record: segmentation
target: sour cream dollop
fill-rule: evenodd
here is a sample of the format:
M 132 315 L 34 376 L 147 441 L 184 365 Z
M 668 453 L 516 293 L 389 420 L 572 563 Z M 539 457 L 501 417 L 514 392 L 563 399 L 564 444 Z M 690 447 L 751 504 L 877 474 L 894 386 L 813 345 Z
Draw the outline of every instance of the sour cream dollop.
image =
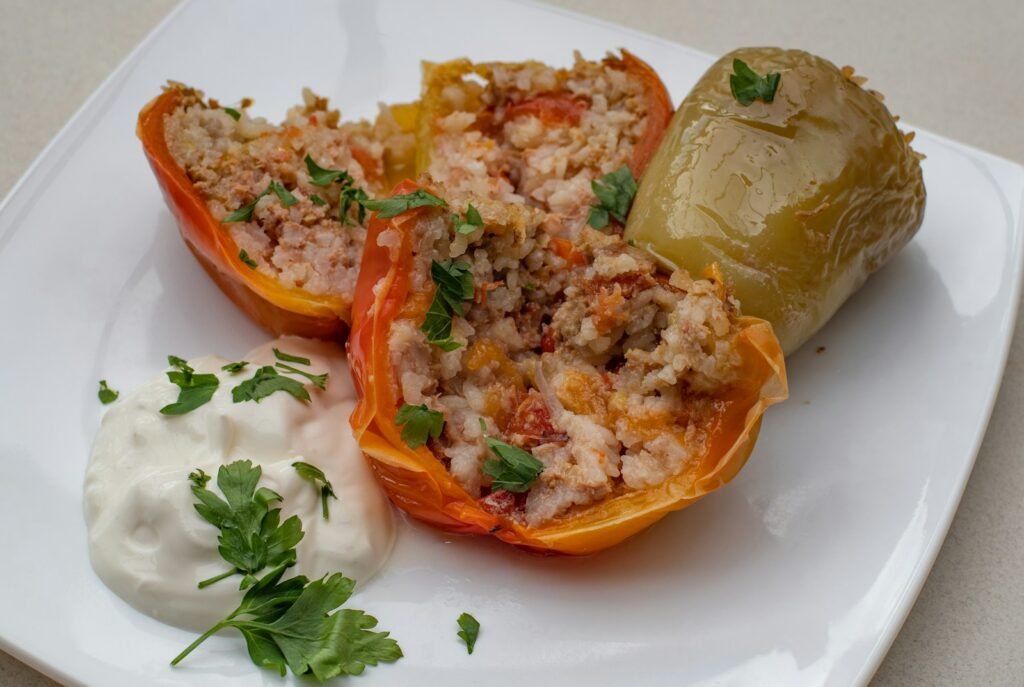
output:
M 183 416 L 162 416 L 158 409 L 177 400 L 179 390 L 162 374 L 117 400 L 106 413 L 94 443 L 85 483 L 85 510 L 93 568 L 108 587 L 136 609 L 166 623 L 193 630 L 205 630 L 235 608 L 242 595 L 237 574 L 200 590 L 197 583 L 231 568 L 218 554 L 218 529 L 197 515 L 188 475 L 199 467 L 212 477 L 208 487 L 219 495 L 215 479 L 220 466 L 245 458 L 262 467 L 261 485 L 283 496 L 281 519 L 298 514 L 306 534 L 297 547 L 298 564 L 285 575 L 304 574 L 311 579 L 339 571 L 363 585 L 385 563 L 395 539 L 392 511 L 362 457 L 347 421 L 357 399 L 341 350 L 334 344 L 286 336 L 247 353 L 248 367 L 234 375 L 220 369 L 230 361 L 212 355 L 189 361 L 197 373 L 215 373 L 221 381 L 211 401 Z M 312 400 L 307 404 L 280 390 L 258 402 L 233 403 L 231 389 L 264 365 L 275 365 L 274 349 L 310 359 L 311 366 L 292 365 L 316 373 L 329 372 L 326 391 L 307 384 Z M 298 475 L 292 464 L 300 460 L 322 469 L 338 496 L 329 500 L 329 520 L 323 520 L 319 489 Z

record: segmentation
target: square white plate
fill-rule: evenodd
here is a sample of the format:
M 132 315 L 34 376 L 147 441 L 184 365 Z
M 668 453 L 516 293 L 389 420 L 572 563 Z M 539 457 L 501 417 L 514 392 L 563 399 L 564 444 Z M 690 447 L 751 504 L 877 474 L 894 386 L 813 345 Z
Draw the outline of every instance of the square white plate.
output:
M 403 526 L 391 566 L 353 599 L 398 638 L 407 656 L 396 665 L 370 670 L 358 683 L 370 685 L 785 685 L 845 685 L 866 683 L 896 634 L 935 558 L 971 469 L 1000 381 L 1020 291 L 1023 172 L 1021 166 L 919 131 L 929 197 L 926 223 L 913 243 L 851 300 L 823 332 L 790 361 L 791 401 L 769 412 L 759 446 L 736 483 L 613 551 L 585 559 L 539 558 L 487 541 L 447 537 L 420 526 Z M 622 45 L 654 64 L 678 102 L 712 59 L 684 47 L 545 7 L 488 0 L 281 3 L 217 1 L 187 4 L 164 22 L 105 83 L 50 145 L 0 208 L 0 354 L 4 362 L 0 400 L 0 646 L 63 682 L 109 686 L 280 683 L 251 665 L 238 638 L 216 638 L 175 670 L 166 663 L 192 636 L 138 614 L 107 590 L 89 569 L 80 491 L 90 444 L 102 412 L 94 391 L 101 376 L 126 390 L 159 370 L 165 355 L 241 354 L 265 337 L 221 295 L 184 248 L 134 135 L 136 113 L 168 77 L 194 85 L 225 101 L 254 95 L 257 113 L 279 119 L 305 84 L 330 97 L 349 117 L 372 115 L 377 101 L 408 101 L 418 95 L 418 60 L 534 58 L 565 65 L 575 47 L 591 58 Z M 455 617 L 468 609 L 484 624 L 477 652 L 470 657 L 455 636 Z

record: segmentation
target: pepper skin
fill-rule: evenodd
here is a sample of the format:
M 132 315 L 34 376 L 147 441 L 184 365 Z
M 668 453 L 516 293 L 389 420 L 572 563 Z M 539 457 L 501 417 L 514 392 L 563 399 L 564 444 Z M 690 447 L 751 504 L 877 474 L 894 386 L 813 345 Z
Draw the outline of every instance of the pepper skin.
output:
M 646 528 L 672 511 L 684 508 L 731 480 L 744 464 L 755 443 L 764 409 L 788 396 L 783 354 L 768 322 L 743 317 L 736 342 L 743 363 L 739 382 L 720 398 L 718 414 L 711 420 L 709 450 L 695 466 L 696 478 L 687 486 L 688 473 L 680 474 L 655 487 L 607 499 L 578 514 L 541 528 L 529 528 L 483 509 L 475 498 L 462 489 L 427 447 L 411 449 L 401 439 L 395 420 L 398 404 L 388 347 L 391 325 L 400 312 L 417 300 L 409 285 L 413 257 L 412 232 L 416 219 L 430 208 L 416 208 L 388 220 L 372 217 L 353 307 L 353 329 L 348 342 L 349 364 L 360 399 L 351 419 L 353 430 L 378 480 L 395 505 L 424 522 L 452 532 L 495 536 L 502 541 L 536 551 L 584 555 L 610 547 Z M 378 244 L 377 237 L 385 230 L 396 229 L 402 238 L 400 247 L 392 253 Z M 394 195 L 413 192 L 419 186 L 407 180 L 394 189 Z
M 863 89 L 850 68 L 839 69 L 827 61 L 802 51 L 773 48 L 744 48 L 724 56 L 706 72 L 680 106 L 640 186 L 624 235 L 657 256 L 668 267 L 683 267 L 695 274 L 716 261 L 744 313 L 771 321 L 787 355 L 794 351 L 830 319 L 843 302 L 910 240 L 923 222 L 925 192 L 919 159 L 877 93 Z M 773 101 L 741 105 L 729 91 L 734 57 L 745 61 L 757 74 L 781 73 L 781 81 Z

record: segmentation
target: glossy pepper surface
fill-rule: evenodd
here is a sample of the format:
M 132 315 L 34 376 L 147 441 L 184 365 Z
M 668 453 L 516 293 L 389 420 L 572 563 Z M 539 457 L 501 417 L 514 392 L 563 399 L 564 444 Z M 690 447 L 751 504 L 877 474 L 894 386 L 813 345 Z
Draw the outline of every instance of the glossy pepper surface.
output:
M 540 528 L 529 528 L 483 509 L 478 500 L 464 490 L 426 446 L 412 449 L 403 442 L 394 420 L 400 403 L 387 346 L 392 323 L 401 313 L 422 311 L 425 294 L 410 293 L 413 252 L 413 227 L 420 216 L 435 209 L 418 208 L 386 220 L 371 218 L 353 309 L 353 328 L 348 343 L 350 367 L 360 399 L 351 419 L 354 432 L 379 482 L 396 505 L 418 519 L 453 532 L 494 536 L 506 542 L 537 551 L 585 555 L 612 546 L 653 524 L 669 512 L 686 507 L 731 480 L 743 466 L 754 445 L 764 410 L 788 395 L 782 352 L 768 322 L 744 317 L 735 343 L 742 360 L 741 380 L 718 398 L 717 412 L 709 423 L 710 442 L 707 453 L 690 470 L 651 488 L 614 497 L 594 505 L 576 515 Z M 390 228 L 398 231 L 402 242 L 394 252 L 377 244 L 377 236 Z M 410 193 L 419 187 L 408 180 L 395 189 L 394 194 Z
M 795 350 L 826 322 L 854 291 L 913 237 L 924 217 L 925 193 L 919 159 L 877 94 L 861 87 L 863 80 L 823 59 L 802 51 L 773 48 L 747 48 L 725 55 L 706 72 L 679 107 L 640 185 L 624 235 L 660 258 L 663 263 L 699 274 L 706 265 L 717 263 L 745 314 L 770 320 L 787 354 Z M 772 103 L 758 99 L 744 107 L 729 90 L 734 58 L 742 60 L 760 76 L 778 72 L 782 77 Z

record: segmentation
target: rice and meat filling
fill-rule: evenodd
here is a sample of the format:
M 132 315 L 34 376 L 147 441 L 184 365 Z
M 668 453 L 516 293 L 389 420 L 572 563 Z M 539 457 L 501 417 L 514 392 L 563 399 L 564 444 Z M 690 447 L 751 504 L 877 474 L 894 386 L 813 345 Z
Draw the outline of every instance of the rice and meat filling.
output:
M 485 197 L 512 203 L 524 203 L 547 210 L 546 228 L 573 236 L 585 224 L 588 208 L 596 201 L 590 183 L 632 162 L 636 145 L 648 131 L 649 85 L 621 59 L 611 56 L 600 62 L 586 61 L 577 53 L 572 68 L 553 68 L 538 62 L 484 64 L 475 66 L 465 60 L 424 67 L 424 110 L 429 126 L 425 171 L 447 197 Z
M 420 219 L 415 229 L 411 299 L 390 330 L 389 345 L 397 405 L 423 406 L 444 416 L 443 430 L 427 444 L 460 485 L 488 510 L 534 528 L 571 515 L 573 510 L 624 492 L 654 486 L 675 475 L 694 471 L 707 446 L 709 419 L 718 409 L 715 398 L 738 377 L 740 358 L 731 341 L 737 331 L 738 306 L 717 281 L 691 279 L 683 270 L 666 277 L 657 273 L 653 258 L 615 236 L 584 228 L 575 248 L 542 230 L 543 212 L 523 206 L 473 199 L 485 226 L 468 236 L 453 232 L 451 215 L 435 213 Z M 452 315 L 449 341 L 437 346 L 422 327 L 440 269 L 451 275 L 458 265 L 472 276 L 472 299 L 462 303 L 463 316 Z M 487 467 L 495 440 L 529 452 L 543 467 L 526 489 L 494 489 L 494 470 Z M 394 228 L 380 234 L 379 245 L 397 245 Z
M 359 122 L 339 124 L 340 112 L 328 108 L 327 101 L 304 89 L 302 105 L 290 109 L 282 125 L 273 125 L 261 118 L 252 118 L 244 111 L 221 107 L 216 101 L 204 101 L 201 92 L 184 88 L 182 103 L 164 122 L 168 149 L 207 203 L 209 209 L 257 271 L 275 279 L 285 286 L 317 295 L 335 295 L 351 301 L 365 237 L 364 213 L 352 196 L 362 191 L 371 197 L 387 191 L 383 164 L 388 156 L 406 155 L 414 144 L 412 134 L 403 134 L 385 107 L 375 123 Z M 306 156 L 322 170 L 336 172 L 326 184 L 315 184 Z

